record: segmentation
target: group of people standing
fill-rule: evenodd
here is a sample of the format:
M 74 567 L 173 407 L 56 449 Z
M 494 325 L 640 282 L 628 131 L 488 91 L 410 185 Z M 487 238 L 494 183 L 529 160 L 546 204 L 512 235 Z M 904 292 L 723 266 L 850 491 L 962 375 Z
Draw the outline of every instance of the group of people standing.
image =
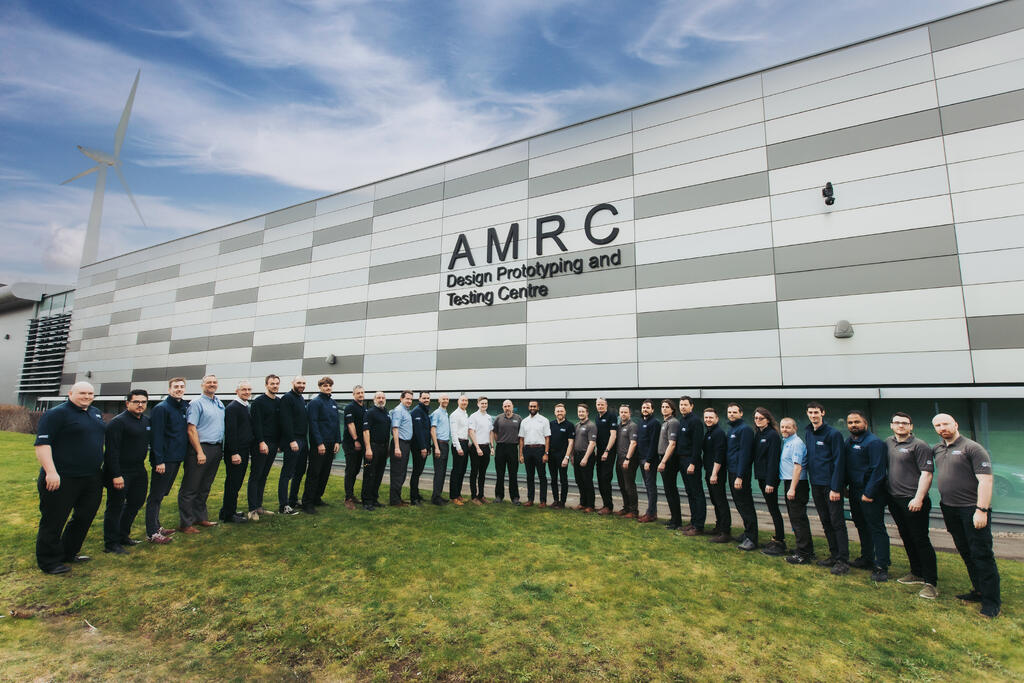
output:
M 936 479 L 943 519 L 968 570 L 973 589 L 957 598 L 980 603 L 983 616 L 996 617 L 1000 610 L 999 575 L 991 547 L 992 460 L 982 446 L 960 434 L 955 419 L 940 413 L 932 421 L 940 440 L 933 448 L 914 435 L 912 418 L 901 411 L 891 416 L 892 435 L 883 440 L 870 432 L 866 413 L 854 409 L 846 415 L 847 438 L 826 422 L 823 404 L 808 402 L 802 440 L 796 420 L 757 406 L 748 425 L 740 403 L 728 403 L 724 425 L 714 406 L 697 412 L 693 398 L 642 402 L 640 420 L 634 420 L 629 405 L 620 405 L 617 417 L 599 397 L 593 419 L 586 404 L 576 406 L 577 423 L 568 420 L 564 403 L 554 405 L 554 420 L 541 416 L 538 401 L 528 401 L 528 415 L 522 418 L 507 399 L 496 417 L 488 413 L 488 399 L 481 395 L 472 414 L 465 394 L 449 414 L 449 397 L 443 393 L 432 412 L 430 392 L 401 392 L 399 404 L 386 412 L 386 395 L 377 391 L 370 406 L 360 385 L 342 410 L 333 399 L 333 379 L 321 377 L 316 398 L 305 402 L 306 379 L 297 376 L 282 396 L 279 376 L 270 374 L 263 393 L 253 399 L 250 383 L 240 383 L 227 406 L 217 396 L 217 377 L 203 377 L 201 396 L 185 402 L 185 378 L 171 378 L 167 396 L 145 416 L 149 396 L 144 390 L 129 391 L 124 410 L 107 425 L 93 403 L 93 387 L 83 381 L 72 386 L 68 400 L 43 414 L 34 446 L 41 468 L 38 484 L 41 515 L 36 551 L 39 568 L 50 575 L 70 572 L 70 564 L 90 559 L 79 552 L 107 487 L 103 549 L 118 555 L 142 541 L 131 538 L 131 526 L 144 504 L 147 539 L 153 544 L 170 544 L 173 533 L 194 534 L 219 524 L 208 515 L 207 500 L 222 459 L 227 473 L 219 522 L 255 522 L 276 512 L 264 506 L 264 491 L 278 452 L 283 455 L 277 489 L 276 514 L 318 514 L 336 454 L 345 454 L 345 506 L 370 511 L 382 505 L 379 494 L 384 472 L 390 468 L 389 505 L 400 507 L 425 503 L 419 488 L 427 459 L 432 459 L 431 504 L 486 505 L 485 476 L 493 456 L 496 476 L 492 501 L 547 508 L 549 476 L 553 509 L 566 508 L 570 465 L 579 494 L 578 510 L 650 523 L 657 521 L 659 479 L 670 514 L 665 526 L 689 536 L 709 535 L 713 543 L 733 542 L 729 494 L 744 526 L 736 548 L 784 557 L 790 565 L 817 564 L 840 576 L 855 568 L 870 570 L 874 582 L 889 580 L 890 544 L 883 516 L 888 508 L 905 547 L 911 571 L 898 582 L 921 585 L 921 598 L 938 597 L 936 555 L 929 538 L 930 487 Z M 161 525 L 160 508 L 181 469 L 183 474 L 178 496 L 179 522 L 175 528 Z M 772 536 L 762 548 L 752 490 L 755 479 L 773 523 Z M 829 554 L 819 560 L 815 552 L 806 508 L 812 500 L 824 530 Z M 861 556 L 851 561 L 845 516 L 846 499 L 860 539 Z M 788 549 L 779 497 L 782 493 L 796 545 Z M 678 482 L 681 475 L 689 507 L 689 523 L 684 526 Z M 247 470 L 247 513 L 235 510 Z M 526 468 L 526 501 L 521 500 L 518 476 L 520 464 Z M 646 509 L 639 512 L 638 470 L 646 490 Z M 714 528 L 707 530 L 707 497 L 715 513 Z M 613 480 L 617 482 L 623 505 L 613 508 Z M 354 482 L 362 471 L 361 499 L 357 501 Z M 407 478 L 411 492 L 408 502 L 400 497 Z M 469 498 L 462 496 L 468 468 Z

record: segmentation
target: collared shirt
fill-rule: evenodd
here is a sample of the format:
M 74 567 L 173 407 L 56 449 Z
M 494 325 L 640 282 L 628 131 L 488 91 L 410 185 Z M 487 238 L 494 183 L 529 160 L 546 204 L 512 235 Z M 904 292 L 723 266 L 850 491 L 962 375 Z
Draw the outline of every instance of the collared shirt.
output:
M 337 404 L 333 399 L 330 393 L 320 391 L 306 406 L 311 444 L 315 446 L 323 445 L 332 447 L 338 443 L 340 436 L 340 414 Z M 357 428 L 357 434 L 361 432 L 362 416 L 360 416 Z M 348 453 L 352 451 L 351 445 L 352 441 L 349 437 Z
M 662 423 L 659 436 L 658 447 L 658 455 L 662 456 L 666 453 L 669 443 L 677 441 L 679 422 L 675 417 L 671 417 Z M 675 457 L 675 452 L 672 457 Z
M 624 459 L 628 453 L 630 444 L 638 440 L 639 427 L 636 422 L 629 420 L 628 422 L 619 424 L 616 442 L 616 446 L 617 456 Z M 634 449 L 634 458 L 636 453 Z
M 567 419 L 560 422 L 554 419 L 549 422 L 549 429 L 551 434 L 551 438 L 549 444 L 549 453 L 561 458 L 566 456 L 570 441 L 575 437 L 575 425 Z
M 436 429 L 436 437 L 438 441 L 450 441 L 451 435 L 450 417 L 444 408 L 438 407 L 430 416 L 430 422 L 432 427 Z
M 352 436 L 348 427 L 351 423 L 354 426 L 358 441 L 362 442 L 362 434 L 366 410 L 365 404 L 353 400 L 344 407 L 344 420 L 341 426 L 342 434 L 342 444 L 345 452 L 349 453 L 353 452 L 355 440 Z
M 617 434 L 617 414 L 613 414 L 611 411 L 607 411 L 602 414 L 599 413 L 595 418 L 595 424 L 597 428 L 597 450 L 603 453 L 608 447 L 608 443 L 612 435 Z M 613 450 L 615 446 L 613 442 L 612 446 Z
M 413 430 L 413 434 L 411 438 L 411 448 L 417 452 L 427 449 L 432 449 L 432 443 L 430 435 L 430 417 L 427 407 L 421 403 L 417 403 L 410 411 L 410 416 L 412 420 Z
M 490 445 L 490 436 L 493 429 L 493 418 L 488 414 L 478 410 L 471 415 L 468 420 L 468 430 L 474 431 L 474 443 L 482 447 Z
M 508 417 L 503 412 L 494 419 L 494 427 L 496 438 L 496 443 L 509 444 L 517 444 L 520 432 L 520 427 L 522 420 L 521 416 L 515 413 Z
M 591 420 L 587 419 L 577 424 L 574 439 L 574 451 L 581 453 L 585 453 L 590 443 L 596 443 L 597 439 L 597 427 Z
M 50 445 L 55 469 L 60 476 L 81 477 L 98 474 L 103 466 L 105 427 L 101 412 L 91 405 L 84 410 L 69 400 L 45 412 L 39 421 L 35 445 Z
M 524 445 L 529 446 L 545 445 L 545 437 L 551 437 L 550 422 L 538 413 L 522 419 L 518 435 L 524 439 Z
M 370 437 L 370 442 L 376 444 L 385 444 L 391 439 L 391 420 L 388 412 L 382 408 L 372 405 L 366 411 L 363 426 L 363 431 L 369 431 Z
M 203 394 L 189 404 L 187 418 L 188 424 L 196 426 L 200 443 L 222 443 L 224 436 L 224 414 L 225 406 L 216 396 L 212 397 Z
M 409 411 L 403 404 L 399 403 L 390 413 L 391 425 L 392 429 L 398 428 L 399 440 L 411 440 L 413 433 L 412 418 Z
M 915 437 L 911 434 L 907 440 L 902 442 L 898 441 L 895 435 L 888 437 L 885 441 L 888 453 L 888 488 L 891 495 L 903 498 L 915 498 L 922 472 L 934 472 L 933 455 L 931 447 L 921 439 Z
M 978 483 L 977 474 L 992 474 L 992 467 L 990 455 L 980 444 L 961 435 L 952 443 L 940 442 L 933 447 L 934 461 L 936 473 L 936 483 L 940 493 L 940 501 L 949 506 L 964 507 L 977 505 L 977 491 Z
M 779 471 L 781 480 L 786 481 L 793 480 L 794 465 L 797 464 L 801 466 L 801 471 L 800 480 L 807 480 L 806 459 L 807 448 L 803 442 L 795 433 L 783 440 Z
M 150 450 L 151 436 L 150 418 L 144 415 L 137 416 L 125 410 L 110 421 L 106 429 L 104 464 L 104 473 L 107 480 L 123 476 L 124 472 L 144 472 L 144 465 Z
M 468 424 L 469 416 L 463 408 L 458 408 L 449 415 L 450 429 L 456 440 L 468 440 Z
M 655 462 L 658 456 L 658 442 L 660 434 L 661 422 L 652 414 L 644 418 L 639 426 L 638 435 L 638 450 L 641 458 L 641 462 L 647 463 L 651 463 Z

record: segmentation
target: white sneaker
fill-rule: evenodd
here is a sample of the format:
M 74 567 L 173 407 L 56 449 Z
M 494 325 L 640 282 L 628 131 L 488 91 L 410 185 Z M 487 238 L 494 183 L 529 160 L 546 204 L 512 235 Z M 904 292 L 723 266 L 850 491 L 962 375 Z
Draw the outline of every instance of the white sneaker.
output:
M 300 511 L 291 507 L 291 506 L 286 505 L 281 511 L 282 514 L 287 515 L 299 515 Z
M 260 518 L 258 512 L 255 510 L 247 512 L 246 518 L 250 521 L 254 522 L 258 522 Z
M 272 516 L 277 514 L 276 512 L 260 507 L 256 511 L 259 515 L 266 516 Z

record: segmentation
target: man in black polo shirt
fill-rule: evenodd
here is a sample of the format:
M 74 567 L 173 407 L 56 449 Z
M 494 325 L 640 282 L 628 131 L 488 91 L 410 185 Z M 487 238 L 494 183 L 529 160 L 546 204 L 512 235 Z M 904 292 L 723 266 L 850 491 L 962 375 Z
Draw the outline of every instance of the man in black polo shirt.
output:
M 593 477 L 595 462 L 595 453 L 597 442 L 597 427 L 589 417 L 589 411 L 586 404 L 580 403 L 578 407 L 578 420 L 574 440 L 574 453 L 573 458 L 574 474 L 580 497 L 580 504 L 575 508 L 584 512 L 594 512 L 595 496 Z
M 388 444 L 391 434 L 391 420 L 385 408 L 386 400 L 385 392 L 377 391 L 374 397 L 373 405 L 365 411 L 362 433 L 365 454 L 364 459 L 366 464 L 363 476 L 362 499 L 363 509 L 369 511 L 381 506 L 379 499 L 379 490 L 388 461 Z
M 248 518 L 257 522 L 260 516 L 273 515 L 273 511 L 264 509 L 263 504 L 264 494 L 268 476 L 283 442 L 281 431 L 281 400 L 277 396 L 280 385 L 280 378 L 273 373 L 265 377 L 265 393 L 252 400 L 250 406 L 255 446 L 252 452 L 250 474 L 247 491 L 248 507 Z
M 509 400 L 505 400 L 502 405 L 503 412 L 494 419 L 495 447 L 495 455 L 494 459 L 496 479 L 495 488 L 495 502 L 503 502 L 505 494 L 505 477 L 507 472 L 509 495 L 514 506 L 520 504 L 517 478 L 521 453 L 519 445 L 519 432 L 522 419 L 518 414 L 513 412 L 513 403 Z
M 410 445 L 411 474 L 410 479 L 410 505 L 417 505 L 422 504 L 423 500 L 418 487 L 420 478 L 424 470 L 427 457 L 432 448 L 430 433 L 430 417 L 429 413 L 430 393 L 425 391 L 421 391 L 417 405 L 410 411 L 413 433 Z
M 356 385 L 352 391 L 352 401 L 345 405 L 342 444 L 346 462 L 344 483 L 345 489 L 345 506 L 350 509 L 354 509 L 356 500 L 354 492 L 354 485 L 365 458 L 365 448 L 363 431 L 367 412 L 364 406 L 365 390 L 361 385 Z M 367 486 L 366 474 L 364 471 L 363 488 Z
M 731 543 L 731 513 L 726 492 L 728 480 L 727 464 L 727 435 L 719 424 L 719 416 L 715 407 L 706 407 L 703 412 L 705 431 L 702 448 L 703 463 L 709 496 L 715 511 L 716 521 L 712 534 L 711 543 Z
M 1000 578 L 994 556 L 991 528 L 991 502 L 993 486 L 992 463 L 988 452 L 978 443 L 962 436 L 959 432 L 957 423 L 949 414 L 938 414 L 933 419 L 933 426 L 942 440 L 933 448 L 937 484 L 940 494 L 940 504 L 945 524 L 967 569 L 972 587 L 970 592 L 956 596 L 959 600 L 981 603 L 980 615 L 990 618 L 998 616 L 1001 609 Z
M 224 495 L 218 518 L 224 523 L 245 523 L 249 517 L 258 521 L 258 513 L 247 515 L 238 514 L 237 509 L 238 494 L 242 486 L 246 471 L 254 452 L 258 450 L 254 440 L 250 403 L 252 388 L 250 382 L 244 381 L 236 386 L 236 398 L 224 407 L 224 457 L 226 473 Z
M 706 519 L 706 503 L 701 472 L 702 466 L 701 454 L 703 442 L 704 428 L 701 416 L 695 413 L 693 399 L 687 395 L 679 398 L 679 427 L 676 448 L 690 513 L 690 523 L 683 527 L 683 533 L 688 536 L 703 535 Z
M 47 411 L 39 421 L 34 452 L 41 467 L 37 483 L 41 514 L 36 545 L 36 555 L 39 568 L 46 574 L 62 574 L 70 571 L 69 563 L 89 561 L 89 556 L 78 554 L 102 499 L 102 471 L 105 427 L 100 410 L 91 406 L 94 396 L 94 387 L 85 381 L 72 385 L 67 401 Z
M 636 519 L 641 523 L 650 523 L 657 520 L 657 502 L 658 496 L 657 489 L 658 467 L 660 460 L 658 448 L 662 424 L 655 416 L 652 401 L 646 400 L 642 403 L 641 412 L 643 419 L 638 428 L 637 447 L 637 453 L 640 458 L 641 471 L 646 490 L 647 506 L 645 513 Z
M 104 478 L 107 489 L 107 501 L 104 519 L 104 551 L 108 553 L 128 554 L 124 547 L 137 545 L 140 541 L 130 538 L 131 527 L 139 510 L 145 502 L 148 483 L 145 462 L 150 450 L 151 438 L 150 420 L 144 413 L 149 398 L 146 390 L 136 389 L 130 391 L 126 400 L 126 409 L 112 420 L 105 431 Z
M 549 457 L 548 464 L 551 483 L 553 503 L 550 507 L 564 510 L 568 491 L 568 464 L 572 456 L 572 449 L 575 432 L 575 425 L 566 419 L 566 412 L 564 404 L 559 403 L 554 406 L 555 419 L 549 421 L 551 436 L 549 444 Z
M 306 381 L 304 377 L 298 376 L 292 380 L 292 389 L 281 398 L 282 449 L 284 456 L 278 486 L 279 509 L 281 513 L 291 515 L 298 514 L 300 486 L 306 469 L 308 450 L 308 419 L 304 396 Z
M 612 483 L 617 455 L 615 444 L 618 432 L 616 416 L 608 411 L 606 398 L 598 397 L 595 402 L 597 413 L 594 421 L 597 427 L 597 445 L 596 452 L 600 454 L 597 463 L 597 473 L 598 487 L 602 500 L 602 507 L 598 510 L 598 514 L 605 515 L 612 514 L 614 510 L 612 495 Z

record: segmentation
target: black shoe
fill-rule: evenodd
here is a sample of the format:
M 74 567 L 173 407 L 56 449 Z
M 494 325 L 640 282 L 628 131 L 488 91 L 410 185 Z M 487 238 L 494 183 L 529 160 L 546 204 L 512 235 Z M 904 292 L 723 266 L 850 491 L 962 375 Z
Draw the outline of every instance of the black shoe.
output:
M 232 515 L 230 519 L 225 520 L 226 522 L 233 523 L 245 523 L 248 521 L 247 516 L 235 513 L 237 514 Z
M 65 564 L 59 564 L 54 566 L 47 569 L 42 569 L 43 573 L 51 575 L 58 575 L 68 573 L 71 571 L 71 567 Z
M 521 503 L 519 499 L 512 499 L 511 501 L 512 505 L 517 506 L 521 506 Z
M 835 565 L 837 561 L 836 558 L 830 556 L 817 561 L 817 565 L 823 567 L 831 567 Z
M 980 603 L 982 600 L 980 593 L 972 589 L 969 593 L 961 594 L 954 596 L 959 600 L 967 602 L 975 602 Z
M 850 569 L 849 565 L 845 562 L 841 560 L 837 560 L 830 570 L 832 574 L 838 576 L 848 574 Z
M 504 498 L 502 497 L 495 497 L 493 500 L 494 503 L 502 503 L 504 502 Z
M 322 500 L 318 500 L 313 504 L 317 507 L 328 507 L 331 505 L 327 502 Z
M 795 565 L 802 565 L 811 564 L 814 560 L 814 556 L 808 556 L 796 554 L 785 557 L 787 563 Z
M 744 538 L 742 542 L 736 547 L 739 549 L 745 551 L 751 551 L 757 548 L 757 546 L 752 540 L 748 538 Z
M 669 521 L 664 526 L 669 530 L 677 530 L 682 528 L 681 523 Z
M 65 562 L 70 563 L 84 563 L 89 561 L 92 559 L 89 555 L 80 554 L 65 560 Z
M 873 569 L 873 564 L 866 559 L 862 557 L 858 557 L 858 558 L 848 563 L 851 568 L 860 569 L 864 570 Z
M 120 545 L 113 546 L 104 548 L 104 553 L 110 553 L 114 554 L 125 555 L 130 554 Z
M 143 542 L 140 540 L 128 538 L 120 541 L 120 546 L 133 546 L 141 544 Z
M 431 504 L 436 506 L 440 506 L 444 505 L 444 501 L 443 503 L 442 500 L 434 498 L 435 499 L 431 499 Z
M 365 504 L 361 507 L 366 511 L 373 511 L 375 508 L 375 506 L 371 504 Z
M 314 514 L 312 515 L 318 514 L 316 507 L 312 504 L 302 507 L 303 511 L 307 514 Z
M 761 553 L 770 556 L 781 556 L 785 555 L 786 550 L 785 546 L 775 541 L 770 541 L 761 551 Z
M 415 506 L 423 504 L 421 499 L 410 499 L 409 504 L 410 505 Z
M 1001 611 L 999 606 L 992 605 L 988 605 L 981 608 L 980 613 L 983 616 L 991 619 L 997 617 Z
M 888 573 L 886 569 L 881 567 L 875 567 L 872 572 L 870 577 L 872 581 L 877 583 L 884 582 L 888 581 L 889 577 Z

